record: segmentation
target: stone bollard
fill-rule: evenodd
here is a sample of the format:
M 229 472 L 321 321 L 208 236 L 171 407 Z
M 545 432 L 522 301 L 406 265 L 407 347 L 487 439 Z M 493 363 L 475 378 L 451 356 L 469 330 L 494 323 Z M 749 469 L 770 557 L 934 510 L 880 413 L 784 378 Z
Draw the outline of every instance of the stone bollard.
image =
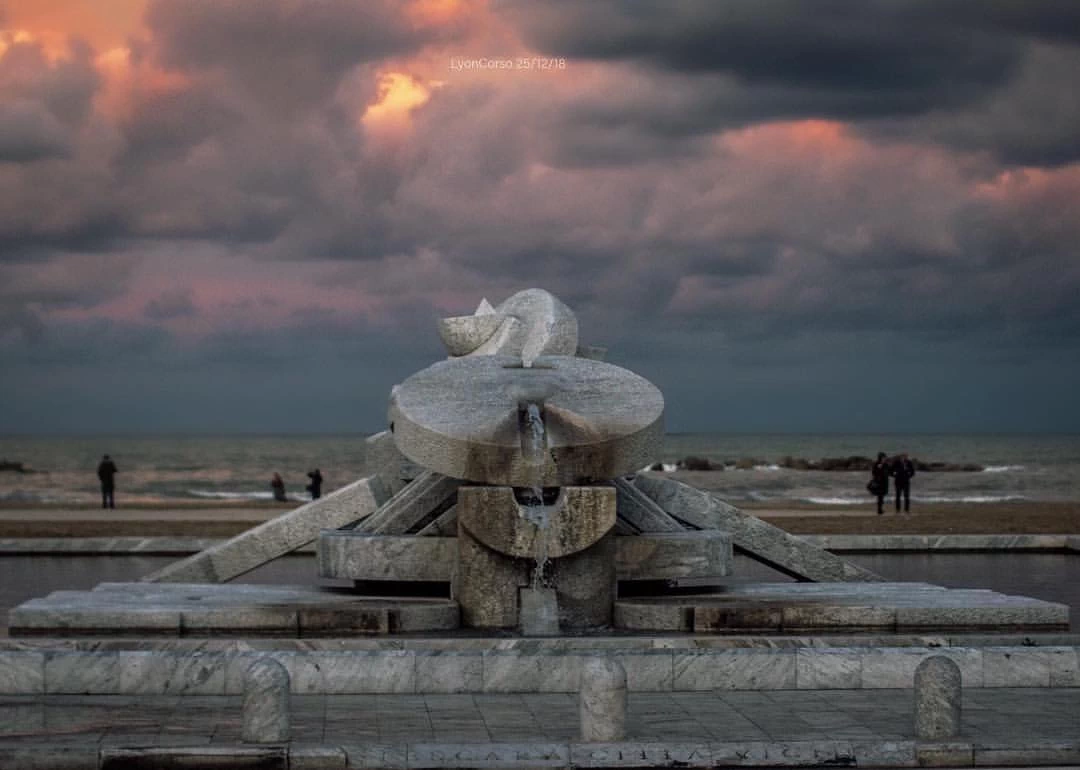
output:
M 588 659 L 583 666 L 581 680 L 580 701 L 581 739 L 586 742 L 606 742 L 624 740 L 627 703 L 627 688 L 625 668 L 618 661 L 606 657 Z
M 924 660 L 918 665 L 914 677 L 914 713 L 915 731 L 917 738 L 925 740 L 939 740 L 954 737 L 959 734 L 961 721 L 961 672 L 955 661 L 943 655 L 934 655 Z
M 242 739 L 248 743 L 277 743 L 289 741 L 290 732 L 289 698 L 290 694 L 290 677 L 285 667 L 278 661 L 269 657 L 259 657 L 245 671 L 243 684 Z

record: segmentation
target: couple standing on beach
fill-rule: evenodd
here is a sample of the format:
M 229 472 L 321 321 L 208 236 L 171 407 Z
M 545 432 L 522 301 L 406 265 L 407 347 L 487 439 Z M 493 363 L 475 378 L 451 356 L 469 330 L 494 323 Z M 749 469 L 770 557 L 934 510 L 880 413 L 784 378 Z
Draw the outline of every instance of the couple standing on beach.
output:
M 317 468 L 307 473 L 307 475 L 311 480 L 305 489 L 312 495 L 312 500 L 318 500 L 321 496 L 321 489 L 323 481 L 323 477 L 319 469 Z M 275 472 L 271 481 L 271 486 L 274 500 L 278 502 L 286 502 L 287 498 L 285 486 L 284 482 L 280 474 Z
M 884 499 L 888 495 L 889 477 L 893 477 L 895 488 L 895 504 L 897 513 L 901 512 L 901 502 L 903 498 L 903 511 L 907 513 L 910 509 L 910 482 L 916 471 L 914 465 L 906 453 L 901 453 L 890 462 L 884 452 L 879 452 L 876 461 L 872 467 L 872 477 L 868 485 L 868 491 L 877 498 L 877 513 L 881 516 L 884 512 Z

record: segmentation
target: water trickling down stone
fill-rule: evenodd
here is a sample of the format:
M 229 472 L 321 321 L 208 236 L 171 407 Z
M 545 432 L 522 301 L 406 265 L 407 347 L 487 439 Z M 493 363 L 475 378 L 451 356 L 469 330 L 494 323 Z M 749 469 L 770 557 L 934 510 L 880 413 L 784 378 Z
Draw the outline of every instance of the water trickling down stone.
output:
M 526 504 L 518 505 L 517 512 L 537 528 L 536 549 L 536 566 L 532 571 L 532 590 L 539 591 L 543 585 L 543 574 L 549 562 L 548 536 L 551 530 L 551 507 L 544 504 L 541 481 L 548 448 L 540 405 L 530 401 L 522 407 L 517 427 L 521 430 L 522 453 L 528 476 L 530 495 L 526 495 Z
M 555 589 L 548 587 L 534 587 L 520 589 L 520 628 L 523 635 L 528 636 L 550 636 L 559 634 L 558 606 Z

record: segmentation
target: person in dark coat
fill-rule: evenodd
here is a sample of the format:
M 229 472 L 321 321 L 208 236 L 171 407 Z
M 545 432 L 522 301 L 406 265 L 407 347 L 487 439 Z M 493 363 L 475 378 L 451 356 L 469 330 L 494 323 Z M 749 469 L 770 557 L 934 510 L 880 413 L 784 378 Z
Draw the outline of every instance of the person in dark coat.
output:
M 280 502 L 286 502 L 287 500 L 285 486 L 284 482 L 280 474 L 274 472 L 271 482 L 271 486 L 274 500 Z
M 868 485 L 868 489 L 877 499 L 877 511 L 878 515 L 884 514 L 884 500 L 888 493 L 888 482 L 890 474 L 890 466 L 884 452 L 879 452 L 876 461 L 872 467 L 872 477 Z
M 118 470 L 115 464 L 111 459 L 109 455 L 105 454 L 102 459 L 97 468 L 97 475 L 100 481 L 102 496 L 102 508 L 115 508 L 114 491 L 114 477 Z
M 307 476 L 311 479 L 310 483 L 307 487 L 307 489 L 311 494 L 312 500 L 320 499 L 321 495 L 321 488 L 323 481 L 323 477 L 319 469 L 317 468 L 312 471 L 308 472 Z
M 902 453 L 893 462 L 891 468 L 891 474 L 893 478 L 895 487 L 895 503 L 897 512 L 901 512 L 901 499 L 903 496 L 903 512 L 910 512 L 910 482 L 916 471 L 914 466 L 906 453 Z

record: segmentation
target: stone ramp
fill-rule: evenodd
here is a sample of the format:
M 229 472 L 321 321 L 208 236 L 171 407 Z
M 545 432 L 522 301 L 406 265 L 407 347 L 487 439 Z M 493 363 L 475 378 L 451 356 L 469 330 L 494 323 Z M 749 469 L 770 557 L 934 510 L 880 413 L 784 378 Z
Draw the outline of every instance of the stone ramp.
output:
M 267 521 L 237 536 L 163 568 L 142 578 L 147 582 L 192 582 L 221 583 L 232 579 L 314 541 L 322 529 L 343 527 L 371 514 L 390 496 L 379 476 L 371 476 L 357 481 L 316 500 Z
M 161 583 L 103 583 L 92 591 L 59 591 L 23 604 L 9 612 L 10 635 L 156 635 L 179 636 L 259 635 L 296 637 L 383 634 L 455 629 L 458 625 L 458 605 L 449 599 L 423 598 L 371 598 L 312 586 Z
M 698 529 L 715 529 L 730 532 L 736 549 L 781 572 L 802 581 L 823 582 L 881 582 L 884 578 L 858 565 L 848 561 L 722 501 L 713 495 L 677 481 L 641 474 L 634 479 L 634 485 L 672 516 Z
M 978 589 L 949 589 L 925 583 L 757 583 L 731 585 L 721 592 L 693 595 L 628 598 L 615 601 L 615 624 L 624 630 L 739 634 L 872 631 L 878 633 L 1006 630 L 1049 631 L 1068 629 L 1069 609 L 1065 605 Z

